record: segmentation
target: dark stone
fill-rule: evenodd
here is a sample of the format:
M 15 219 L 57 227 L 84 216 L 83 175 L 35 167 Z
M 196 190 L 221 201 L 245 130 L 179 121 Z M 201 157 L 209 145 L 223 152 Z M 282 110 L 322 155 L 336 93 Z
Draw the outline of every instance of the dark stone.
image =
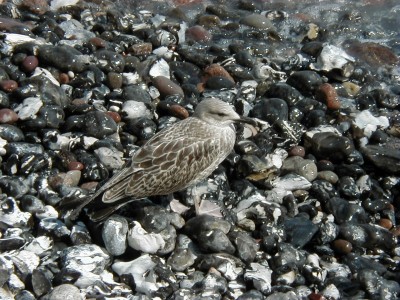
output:
M 261 119 L 273 124 L 279 120 L 288 120 L 288 107 L 287 103 L 283 100 L 278 98 L 272 98 L 268 99 L 262 99 L 258 102 L 256 104 L 251 111 L 251 116 Z
M 40 297 L 41 296 L 47 293 L 51 290 L 52 286 L 50 281 L 46 276 L 44 272 L 39 269 L 35 269 L 32 273 L 31 282 L 33 290 L 36 296 Z
M 85 70 L 87 66 L 85 62 L 81 52 L 72 47 L 65 45 L 58 46 L 48 45 L 43 45 L 38 48 L 38 58 L 41 63 L 46 65 L 53 66 L 61 70 L 66 72 L 70 71 L 77 72 L 81 72 Z
M 206 88 L 214 90 L 229 89 L 233 88 L 235 85 L 235 83 L 228 79 L 224 77 L 220 76 L 212 76 L 207 80 L 205 86 L 207 87 Z
M 123 92 L 122 96 L 124 100 L 131 100 L 138 101 L 150 104 L 151 102 L 151 98 L 148 92 L 139 85 L 128 85 L 123 88 Z
M 364 155 L 365 159 L 372 163 L 376 167 L 383 171 L 396 174 L 400 174 L 400 153 L 399 149 L 395 149 L 389 148 L 384 145 L 367 145 L 359 150 Z
M 0 124 L 0 137 L 4 139 L 9 142 L 20 142 L 24 140 L 24 134 L 21 129 L 13 125 L 5 124 Z
M 358 199 L 361 195 L 359 190 L 354 179 L 352 177 L 348 176 L 344 176 L 340 178 L 339 183 L 339 192 L 343 197 L 353 199 Z
M 157 127 L 155 123 L 150 119 L 145 117 L 139 117 L 141 118 L 137 118 L 129 120 L 127 124 L 127 129 L 131 132 L 141 140 L 147 140 L 151 138 L 155 133 L 157 129 Z
M 304 247 L 308 243 L 309 243 L 318 230 L 318 226 L 308 219 L 299 216 L 291 219 L 288 219 L 283 222 L 283 225 L 285 229 L 287 237 L 287 242 L 291 243 L 295 248 L 300 248 Z
M 19 198 L 28 193 L 29 189 L 25 182 L 20 179 L 22 178 L 16 177 L 4 176 L 0 178 L 0 189 L 1 187 L 3 193 L 5 193 L 9 196 L 16 198 Z
M 266 97 L 271 98 L 279 98 L 285 100 L 289 106 L 290 107 L 296 104 L 299 100 L 303 98 L 303 97 L 299 91 L 293 87 L 286 83 L 280 82 L 272 84 L 265 94 Z
M 362 247 L 369 249 L 373 249 L 377 248 L 382 249 L 386 251 L 391 251 L 397 244 L 397 240 L 393 233 L 382 227 L 369 224 L 363 224 L 345 223 L 340 225 L 340 235 L 353 244 L 353 246 Z
M 99 111 L 93 111 L 85 114 L 85 131 L 87 134 L 100 139 L 112 134 L 116 132 L 118 127 L 117 125 L 111 116 L 103 112 Z
M 320 86 L 323 82 L 321 76 L 317 73 L 313 71 L 296 71 L 288 77 L 286 83 L 290 85 L 298 90 L 305 96 L 310 96 L 314 95 L 315 91 L 319 85 Z
M 326 204 L 326 208 L 329 212 L 333 214 L 337 223 L 340 224 L 347 222 L 358 223 L 365 223 L 367 220 L 367 215 L 362 207 L 356 204 L 350 203 L 342 198 L 336 197 L 331 197 Z
M 100 69 L 107 73 L 110 72 L 114 72 L 121 73 L 124 69 L 125 65 L 125 61 L 123 56 L 121 54 L 108 50 L 101 49 L 94 53 L 95 57 L 100 61 L 97 65 Z
M 232 242 L 236 248 L 236 252 L 239 258 L 247 264 L 253 261 L 254 260 L 256 255 L 259 248 L 259 246 L 257 242 L 248 234 L 244 232 L 233 232 L 229 234 L 229 237 Z

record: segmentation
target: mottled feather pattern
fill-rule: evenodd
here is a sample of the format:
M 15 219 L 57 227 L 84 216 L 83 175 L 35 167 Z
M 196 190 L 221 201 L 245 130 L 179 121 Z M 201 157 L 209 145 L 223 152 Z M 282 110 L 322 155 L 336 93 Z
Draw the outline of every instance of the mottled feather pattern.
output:
M 235 138 L 235 132 L 233 126 L 224 128 L 220 131 L 220 136 L 212 136 L 210 139 L 210 132 L 214 132 L 212 126 L 208 126 L 209 130 L 194 133 L 188 131 L 193 124 L 199 123 L 198 126 L 202 126 L 202 121 L 195 118 L 189 118 L 180 122 L 174 129 L 181 133 L 176 136 L 176 132 L 166 129 L 165 134 L 161 136 L 155 136 L 155 138 L 148 141 L 146 145 L 135 153 L 132 159 L 132 164 L 129 170 L 122 172 L 132 173 L 131 179 L 115 186 L 104 193 L 103 201 L 107 203 L 111 203 L 120 199 L 117 195 L 123 192 L 124 196 L 130 196 L 136 198 L 141 198 L 151 196 L 168 194 L 185 188 L 205 179 L 226 157 L 232 149 Z M 204 171 L 204 165 L 209 166 Z M 136 168 L 141 171 L 133 172 Z M 181 179 L 186 177 L 186 181 Z M 170 139 L 174 136 L 174 140 Z M 153 183 L 157 180 L 157 184 Z
M 216 99 L 205 99 L 197 105 L 193 116 L 174 124 L 155 135 L 133 155 L 130 165 L 119 171 L 107 182 L 91 196 L 81 199 L 64 199 L 60 205 L 67 209 L 73 208 L 69 215 L 73 218 L 77 217 L 83 207 L 88 206 L 88 216 L 95 222 L 103 220 L 117 209 L 129 202 L 150 196 L 165 195 L 184 189 L 206 179 L 212 172 L 226 157 L 232 151 L 235 141 L 236 135 L 233 123 L 238 122 L 255 123 L 247 119 L 239 116 L 228 103 Z

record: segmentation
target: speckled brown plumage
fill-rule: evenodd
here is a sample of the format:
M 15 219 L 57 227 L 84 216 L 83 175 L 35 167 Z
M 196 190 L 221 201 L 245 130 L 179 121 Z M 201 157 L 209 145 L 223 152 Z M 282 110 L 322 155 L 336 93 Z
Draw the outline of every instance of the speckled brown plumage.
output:
M 156 195 L 165 195 L 182 190 L 207 178 L 212 172 L 226 157 L 232 151 L 236 136 L 233 122 L 248 122 L 235 113 L 231 107 L 223 101 L 214 99 L 205 99 L 197 107 L 193 116 L 174 124 L 153 136 L 150 140 L 133 155 L 130 166 L 123 169 L 117 173 L 93 195 L 82 201 L 76 209 L 72 212 L 71 217 L 75 217 L 83 207 L 89 204 L 92 212 L 90 216 L 92 220 L 99 221 L 123 205 L 133 200 Z M 102 211 L 95 212 L 99 206 Z M 96 204 L 95 199 L 102 202 Z

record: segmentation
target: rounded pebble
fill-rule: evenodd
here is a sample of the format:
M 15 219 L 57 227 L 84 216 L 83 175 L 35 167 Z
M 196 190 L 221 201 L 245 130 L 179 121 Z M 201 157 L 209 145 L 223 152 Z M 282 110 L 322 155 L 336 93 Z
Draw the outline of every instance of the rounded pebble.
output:
M 13 110 L 6 108 L 2 108 L 4 109 L 0 109 L 0 124 L 13 124 L 18 121 L 19 118 L 17 112 L 16 114 Z
M 24 71 L 28 73 L 30 73 L 34 71 L 39 64 L 39 62 L 36 56 L 27 56 L 23 61 L 21 66 Z
M 5 92 L 9 93 L 17 89 L 18 88 L 18 84 L 15 80 L 11 80 L 12 79 L 8 80 L 4 80 L 0 81 L 0 89 L 4 91 Z
M 152 81 L 154 85 L 160 92 L 160 93 L 163 97 L 171 95 L 179 95 L 183 97 L 184 93 L 182 89 L 179 85 L 167 78 L 163 76 L 158 76 L 154 78 L 153 77 Z
M 318 87 L 316 91 L 315 96 L 317 100 L 321 101 L 327 105 L 328 109 L 335 110 L 341 109 L 340 108 L 340 102 L 339 98 L 335 89 L 331 84 L 327 83 L 324 83 Z
M 212 38 L 212 34 L 203 27 L 198 25 L 194 25 L 196 26 L 191 27 L 186 30 L 186 35 L 188 39 L 191 39 L 198 42 L 207 42 L 211 40 Z
M 332 244 L 335 251 L 339 253 L 340 254 L 347 254 L 351 252 L 353 247 L 352 248 L 352 244 L 346 240 L 340 239 L 336 239 Z

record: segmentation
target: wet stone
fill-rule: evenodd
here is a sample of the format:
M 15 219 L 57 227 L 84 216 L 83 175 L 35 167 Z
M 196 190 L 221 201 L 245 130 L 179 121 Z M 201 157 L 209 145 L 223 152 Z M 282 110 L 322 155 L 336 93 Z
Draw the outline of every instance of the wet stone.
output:
M 10 237 L 6 238 L 1 238 L 0 241 L 0 251 L 4 252 L 7 251 L 16 250 L 21 248 L 25 243 L 25 239 L 24 239 L 20 237 Z M 1 279 L 0 281 L 1 283 Z
M 112 51 L 106 50 L 100 50 L 95 53 L 95 57 L 99 60 L 97 66 L 103 71 L 107 73 L 110 72 L 116 72 L 118 73 L 123 71 L 125 66 L 125 62 L 124 57 L 120 54 Z
M 324 83 L 318 87 L 315 94 L 316 99 L 326 104 L 328 109 L 335 110 L 339 109 L 340 107 L 340 101 L 338 97 L 337 93 L 335 89 L 331 84 L 327 83 Z
M 197 25 L 191 27 L 186 30 L 186 38 L 190 40 L 193 40 L 197 42 L 207 42 L 211 40 L 212 38 L 212 34 L 206 29 L 203 26 Z
M 264 16 L 260 14 L 252 14 L 247 16 L 246 16 L 241 19 L 240 22 L 241 23 L 248 26 L 260 29 L 267 30 L 275 30 L 275 28 L 271 21 Z
M 10 80 L 4 80 L 0 81 L 0 89 L 5 92 L 8 93 L 12 92 L 18 88 L 18 83 L 14 80 L 8 79 Z
M 155 87 L 159 90 L 161 95 L 164 97 L 171 95 L 175 95 L 175 94 L 179 95 L 183 97 L 184 95 L 182 88 L 177 84 L 171 80 L 163 76 L 158 76 L 154 78 L 153 77 L 152 81 Z
M 377 43 L 371 42 L 362 43 L 357 41 L 350 45 L 346 51 L 355 57 L 363 61 L 369 65 L 373 67 L 379 67 L 383 65 L 387 65 L 388 66 L 397 64 L 399 60 L 398 56 L 394 53 L 393 53 L 391 49 L 385 46 L 381 45 Z
M 1 124 L 0 127 L 0 138 L 4 139 L 9 142 L 19 142 L 23 141 L 25 137 L 21 129 L 13 125 L 5 124 Z
M 341 239 L 336 239 L 332 244 L 333 249 L 338 253 L 341 254 L 347 254 L 351 252 L 352 250 L 352 244 L 349 242 L 345 240 Z
M 275 83 L 270 86 L 265 95 L 266 96 L 270 98 L 279 98 L 285 100 L 288 104 L 289 106 L 293 106 L 303 97 L 299 91 L 293 87 L 286 83 L 280 82 L 279 83 Z
M 356 204 L 351 203 L 341 198 L 337 197 L 332 197 L 334 198 L 329 199 L 328 203 L 326 203 L 328 211 L 333 214 L 337 223 L 340 224 L 350 221 L 356 223 L 365 223 L 367 219 L 367 216 L 364 209 L 360 206 Z
M 312 71 L 297 71 L 295 72 L 289 76 L 286 82 L 290 85 L 298 90 L 305 96 L 309 96 L 314 95 L 315 92 L 318 87 L 323 83 L 321 78 L 316 72 Z
M 208 5 L 206 8 L 206 12 L 210 13 L 208 14 L 213 14 L 217 16 L 221 19 L 224 20 L 232 18 L 237 18 L 237 17 L 236 13 L 231 11 L 224 5 Z
M 8 176 L 4 176 L 0 178 L 0 189 L 1 187 L 3 193 L 5 193 L 9 196 L 17 198 L 21 197 L 26 194 L 28 193 L 29 188 L 25 182 L 20 179 L 22 178 Z
M 107 78 L 108 86 L 112 89 L 118 89 L 122 87 L 123 81 L 122 75 L 115 72 L 110 72 L 107 74 Z
M 305 138 L 311 147 L 311 150 L 314 155 L 323 159 L 330 158 L 338 160 L 342 160 L 350 154 L 353 148 L 350 140 L 346 137 L 338 135 L 332 132 L 323 132 L 319 133 L 316 133 L 311 137 L 306 133 Z
M 89 231 L 86 226 L 82 222 L 78 222 L 78 224 L 74 225 L 71 230 L 70 238 L 73 245 L 90 244 L 92 243 L 91 237 Z
M 246 263 L 249 263 L 253 261 L 259 249 L 259 245 L 258 244 L 251 236 L 246 233 L 242 232 L 232 232 L 229 236 L 230 239 L 233 243 L 235 245 L 238 256 Z
M 389 280 L 379 275 L 376 271 L 372 270 L 363 270 L 358 274 L 358 278 L 363 285 L 365 286 L 368 293 L 372 298 L 382 297 L 386 297 L 388 299 L 392 298 L 396 298 L 400 293 L 400 284 L 393 280 Z
M 168 259 L 168 260 L 167 264 L 171 266 L 172 270 L 179 271 L 183 271 L 185 270 L 194 264 L 195 260 L 195 256 L 190 249 L 176 249 L 171 255 Z
M 124 100 L 131 100 L 139 102 L 150 103 L 151 99 L 150 95 L 147 90 L 145 90 L 142 86 L 138 85 L 128 85 L 124 87 L 123 88 L 123 92 L 122 96 Z
M 52 287 L 50 280 L 48 279 L 43 271 L 39 269 L 35 269 L 32 273 L 31 283 L 32 283 L 33 290 L 36 296 L 40 297 L 41 296 L 49 292 Z
M 128 231 L 128 223 L 126 219 L 120 216 L 114 215 L 107 219 L 102 228 L 102 233 L 103 241 L 108 252 L 112 255 L 117 256 L 122 254 L 125 252 L 127 244 L 126 236 Z
M 335 188 L 332 184 L 326 181 L 320 180 L 319 181 L 318 179 L 313 181 L 310 191 L 311 196 L 312 195 L 321 201 L 325 203 L 327 203 L 328 202 L 330 198 L 339 196 L 339 194 Z
M 376 248 L 383 249 L 393 249 L 396 244 L 396 240 L 392 233 L 386 229 L 376 225 L 364 224 L 359 224 L 345 223 L 340 226 L 340 233 L 346 240 L 350 242 L 355 246 L 360 247 L 364 247 L 368 249 L 372 249 Z
M 65 238 L 69 236 L 70 235 L 70 231 L 64 223 L 54 217 L 55 218 L 46 218 L 41 220 L 39 224 L 39 230 L 44 233 L 48 234 L 53 237 L 57 239 L 60 238 Z
M 358 199 L 360 196 L 360 192 L 356 184 L 355 180 L 351 177 L 347 176 L 344 176 L 340 178 L 339 185 L 339 192 L 343 197 L 353 199 Z
M 284 100 L 277 98 L 271 98 L 269 99 L 263 99 L 257 103 L 254 107 L 251 112 L 251 116 L 264 120 L 272 124 L 279 120 L 288 120 L 288 108 L 287 104 Z
M 314 180 L 317 176 L 317 167 L 313 161 L 312 160 L 304 159 L 299 156 L 293 156 L 284 160 L 281 171 L 282 170 L 283 174 L 292 172 L 302 176 L 306 178 L 310 182 Z
M 11 124 L 15 123 L 18 119 L 19 117 L 14 111 L 10 109 L 4 108 L 5 109 L 0 109 L 0 124 Z
M 363 154 L 367 161 L 371 162 L 374 166 L 384 171 L 397 174 L 400 173 L 400 153 L 397 149 L 393 149 L 379 145 L 367 145 L 359 150 Z
M 64 249 L 60 254 L 60 259 L 62 267 L 66 268 L 80 272 L 91 272 L 95 274 L 101 274 L 109 263 L 110 259 L 109 255 L 102 249 L 98 246 L 93 244 L 85 244 L 83 245 L 73 246 Z
M 234 83 L 230 80 L 224 77 L 214 76 L 208 79 L 205 84 L 206 88 L 214 90 L 227 89 L 233 88 L 234 87 Z
M 328 182 L 334 185 L 339 181 L 339 177 L 333 171 L 325 170 L 327 171 L 322 171 L 318 172 L 317 177 L 317 178 Z
M 111 117 L 105 113 L 100 111 L 95 111 L 85 114 L 85 129 L 86 133 L 97 138 L 103 138 L 116 132 L 117 130 L 117 125 Z
M 284 221 L 283 225 L 285 229 L 287 237 L 287 241 L 297 248 L 301 248 L 305 246 L 313 237 L 318 231 L 318 227 L 309 220 L 300 216 L 299 217 L 295 217 L 291 219 L 288 219 Z
M 43 45 L 38 48 L 38 58 L 41 62 L 41 63 L 53 66 L 63 71 L 69 72 L 67 71 L 81 72 L 85 70 L 87 66 L 86 63 L 86 58 L 79 51 L 72 47 L 65 45 L 57 46 L 47 45 Z
M 34 71 L 35 69 L 39 64 L 39 62 L 36 56 L 26 56 L 21 65 L 21 67 L 25 72 L 30 73 Z

